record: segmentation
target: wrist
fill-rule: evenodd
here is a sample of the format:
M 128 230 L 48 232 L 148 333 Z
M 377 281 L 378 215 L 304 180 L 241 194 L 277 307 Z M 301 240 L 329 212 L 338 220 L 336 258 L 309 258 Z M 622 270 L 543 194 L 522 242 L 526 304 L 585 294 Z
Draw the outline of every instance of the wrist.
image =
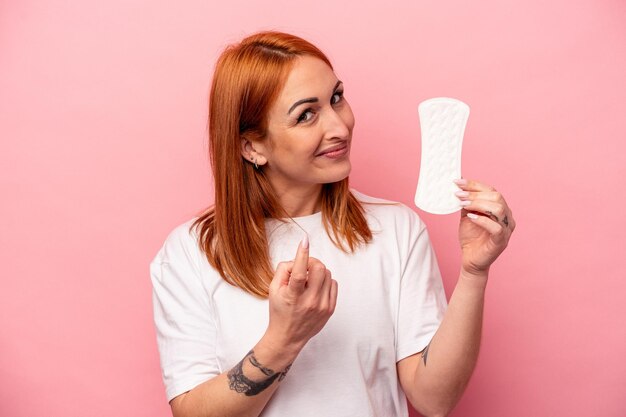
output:
M 274 363 L 276 367 L 281 369 L 291 364 L 298 355 L 303 347 L 299 344 L 287 343 L 266 332 L 255 347 L 254 350 L 257 354 L 263 356 L 265 360 Z
M 463 282 L 467 285 L 475 287 L 481 289 L 485 289 L 488 279 L 489 269 L 480 271 L 461 268 L 459 279 L 459 282 Z
M 468 267 L 463 265 L 461 268 L 460 273 L 463 276 L 472 279 L 487 279 L 488 277 L 490 266 L 485 269 L 477 269 L 472 267 Z

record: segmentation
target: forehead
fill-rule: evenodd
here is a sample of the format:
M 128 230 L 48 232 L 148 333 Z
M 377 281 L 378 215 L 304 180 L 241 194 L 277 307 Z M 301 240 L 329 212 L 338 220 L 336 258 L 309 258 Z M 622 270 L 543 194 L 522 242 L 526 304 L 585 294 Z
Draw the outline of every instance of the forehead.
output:
M 278 97 L 278 102 L 284 105 L 290 105 L 291 103 L 306 97 L 318 97 L 323 94 L 330 94 L 330 91 L 337 82 L 337 78 L 331 68 L 323 61 L 317 58 L 309 56 L 301 56 L 296 59 L 283 88 Z

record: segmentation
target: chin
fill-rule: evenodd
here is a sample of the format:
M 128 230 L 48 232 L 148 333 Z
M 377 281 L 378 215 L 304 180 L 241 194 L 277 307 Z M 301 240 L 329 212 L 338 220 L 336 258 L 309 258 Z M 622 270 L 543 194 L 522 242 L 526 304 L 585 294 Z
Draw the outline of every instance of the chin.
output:
M 349 175 L 351 171 L 351 165 L 349 159 L 346 163 L 346 167 L 342 169 L 337 168 L 333 170 L 333 174 L 328 177 L 323 183 L 333 183 L 341 181 L 349 176 Z

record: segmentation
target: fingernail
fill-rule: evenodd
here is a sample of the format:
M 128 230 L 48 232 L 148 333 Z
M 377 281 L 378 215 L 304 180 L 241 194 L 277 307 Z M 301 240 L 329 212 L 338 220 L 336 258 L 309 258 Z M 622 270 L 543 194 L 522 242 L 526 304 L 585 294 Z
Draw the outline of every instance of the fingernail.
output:
M 469 192 L 465 191 L 457 191 L 459 192 L 455 192 L 455 195 L 459 197 L 467 197 L 471 194 Z
M 472 202 L 469 200 L 465 200 L 463 201 L 462 201 L 458 204 L 462 207 L 469 206 Z
M 477 219 L 479 216 L 473 213 L 468 213 L 467 216 L 471 219 Z
M 303 249 L 307 249 L 309 245 L 309 243 L 308 234 L 305 234 L 305 235 L 301 242 L 301 246 Z
M 467 185 L 467 180 L 462 178 L 460 179 L 458 179 L 454 180 L 454 183 L 458 185 Z

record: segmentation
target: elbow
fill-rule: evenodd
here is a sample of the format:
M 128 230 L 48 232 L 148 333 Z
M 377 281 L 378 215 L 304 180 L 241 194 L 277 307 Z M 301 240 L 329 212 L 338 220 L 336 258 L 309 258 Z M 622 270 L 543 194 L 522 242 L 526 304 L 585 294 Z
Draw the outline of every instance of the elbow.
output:
M 425 417 L 445 417 L 451 414 L 462 397 L 466 384 L 463 383 L 459 384 L 447 384 L 437 387 L 428 387 L 424 386 L 411 392 L 407 397 L 411 405 L 420 413 Z
M 424 417 L 446 417 L 452 412 L 452 408 L 448 409 L 445 409 L 439 410 L 431 414 L 429 414 L 426 416 Z
M 457 403 L 454 398 L 450 398 L 442 399 L 439 401 L 433 401 L 431 396 L 429 401 L 422 397 L 422 401 L 415 401 L 417 402 L 410 401 L 411 405 L 424 417 L 446 417 L 451 414 L 455 407 Z
M 443 407 L 439 408 L 426 411 L 420 411 L 421 414 L 425 417 L 446 417 L 452 412 L 453 408 L 454 407 Z

